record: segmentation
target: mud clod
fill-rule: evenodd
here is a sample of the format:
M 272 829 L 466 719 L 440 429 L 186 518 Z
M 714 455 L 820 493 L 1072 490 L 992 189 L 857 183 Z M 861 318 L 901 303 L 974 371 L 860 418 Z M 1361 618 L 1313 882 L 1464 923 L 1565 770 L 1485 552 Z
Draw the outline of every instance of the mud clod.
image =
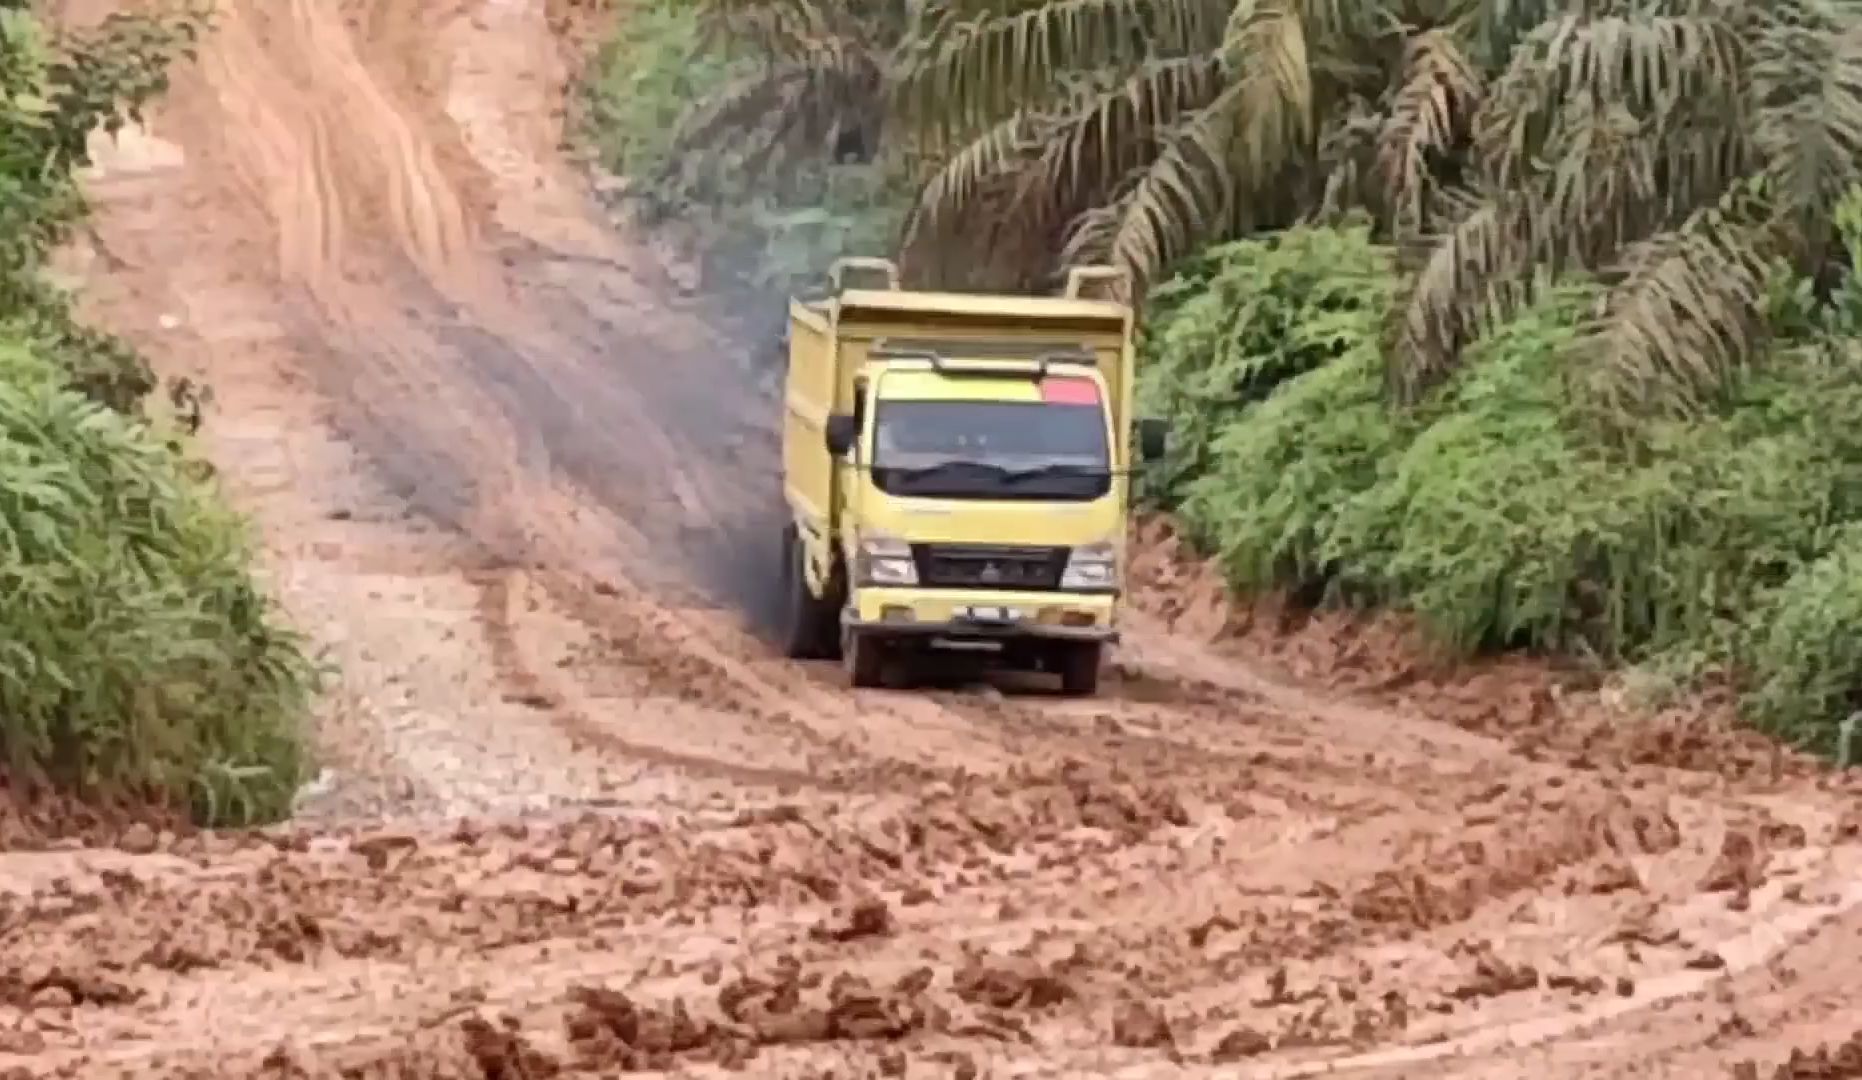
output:
M 1540 984 L 1540 974 L 1533 966 L 1525 964 L 1512 964 L 1483 949 L 1477 957 L 1472 977 L 1450 992 L 1450 996 L 1460 1001 L 1494 997 L 1536 989 Z
M 1862 1029 L 1840 1043 L 1830 1043 L 1812 1050 L 1792 1049 L 1788 1058 L 1766 1074 L 1756 1062 L 1748 1061 L 1737 1064 L 1731 1072 L 1732 1080 L 1862 1080 Z
M 1248 1027 L 1239 1027 L 1227 1033 L 1211 1051 L 1211 1060 L 1218 1064 L 1231 1063 L 1270 1052 L 1273 1048 L 1273 1042 L 1269 1036 Z
M 562 1066 L 552 1058 L 536 1049 L 519 1032 L 506 1027 L 495 1026 L 480 1016 L 468 1016 L 459 1023 L 467 1051 L 486 1080 L 544 1080 L 559 1075 Z
M 630 1071 L 672 1069 L 679 1056 L 707 1050 L 713 1057 L 732 1052 L 732 1039 L 713 1024 L 693 1019 L 682 1000 L 674 1000 L 669 1008 L 641 1007 L 620 991 L 586 986 L 573 988 L 569 996 L 576 1009 L 566 1021 L 568 1035 L 583 1067 L 609 1065 Z
M 860 901 L 814 928 L 810 933 L 817 941 L 848 942 L 864 938 L 887 936 L 893 932 L 895 926 L 891 911 L 885 901 L 875 896 Z
M 52 968 L 34 973 L 17 969 L 0 975 L 0 1000 L 22 1010 L 61 1010 L 80 1005 L 121 1006 L 133 1003 L 143 995 L 140 989 L 99 973 Z
M 143 855 L 149 854 L 158 849 L 158 835 L 155 829 L 146 823 L 138 822 L 126 828 L 117 841 L 117 847 L 130 854 Z
M 1171 1028 L 1161 1012 L 1149 1004 L 1138 1002 L 1126 1002 L 1116 1007 L 1112 1022 L 1112 1039 L 1118 1045 L 1133 1048 L 1152 1048 L 1174 1046 L 1174 1038 Z
M 1750 832 L 1730 831 L 1724 837 L 1719 855 L 1698 886 L 1705 892 L 1733 891 L 1747 893 L 1763 884 L 1770 856 Z
M 956 975 L 955 990 L 964 1000 L 1000 1009 L 1044 1009 L 1071 999 L 1075 994 L 1064 980 L 1031 959 L 1020 957 L 995 957 L 968 965 Z

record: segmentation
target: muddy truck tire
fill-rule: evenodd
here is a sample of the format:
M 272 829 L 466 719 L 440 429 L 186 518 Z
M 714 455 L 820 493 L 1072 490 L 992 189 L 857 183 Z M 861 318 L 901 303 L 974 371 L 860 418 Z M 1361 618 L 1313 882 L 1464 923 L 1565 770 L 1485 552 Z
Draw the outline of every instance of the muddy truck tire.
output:
M 1075 697 L 1091 697 L 1098 692 L 1104 649 L 1099 642 L 1085 643 L 1069 643 L 1058 646 L 1055 651 L 1054 665 L 1059 675 L 1062 694 Z
M 828 659 L 833 657 L 835 640 L 834 611 L 832 603 L 816 597 L 808 587 L 803 560 L 804 556 L 795 527 L 791 524 L 783 530 L 781 540 L 781 567 L 783 598 L 780 632 L 784 655 L 794 659 Z

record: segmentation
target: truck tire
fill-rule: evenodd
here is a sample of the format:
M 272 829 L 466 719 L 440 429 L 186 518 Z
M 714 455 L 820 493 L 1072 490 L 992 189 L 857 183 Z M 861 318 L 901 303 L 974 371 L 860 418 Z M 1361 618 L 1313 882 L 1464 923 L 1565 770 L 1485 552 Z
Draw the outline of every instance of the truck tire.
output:
M 782 582 L 783 598 L 780 632 L 784 654 L 792 659 L 822 659 L 829 651 L 824 632 L 826 619 L 823 613 L 825 605 L 809 591 L 802 561 L 802 552 L 794 525 L 785 526 L 782 537 Z
M 1058 648 L 1057 662 L 1062 692 L 1068 696 L 1083 697 L 1096 695 L 1102 663 L 1103 645 L 1097 642 L 1067 643 Z
M 848 629 L 841 636 L 842 661 L 852 686 L 856 688 L 871 688 L 883 686 L 884 658 L 880 642 L 871 635 L 856 630 Z

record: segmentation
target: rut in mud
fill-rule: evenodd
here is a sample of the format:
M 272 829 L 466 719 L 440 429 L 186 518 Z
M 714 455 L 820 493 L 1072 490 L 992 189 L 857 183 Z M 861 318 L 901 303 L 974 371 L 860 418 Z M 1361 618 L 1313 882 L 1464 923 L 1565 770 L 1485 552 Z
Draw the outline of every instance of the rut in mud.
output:
M 101 213 L 89 274 L 94 310 L 177 374 L 212 384 L 211 455 L 265 532 L 276 586 L 344 671 L 319 733 L 332 768 L 293 827 L 260 836 L 178 836 L 137 825 L 111 846 L 0 853 L 0 1075 L 524 1077 L 732 1066 L 758 1076 L 1223 1075 L 1710 1076 L 1824 1054 L 1825 1076 L 1853 1075 L 1857 944 L 1862 944 L 1862 829 L 1854 794 L 1789 763 L 1747 767 L 1664 729 L 1628 738 L 1540 696 L 1495 694 L 1469 716 L 1356 704 L 1277 681 L 1186 633 L 1181 603 L 1136 625 L 1103 701 L 983 690 L 848 694 L 834 668 L 786 663 L 759 642 L 732 596 L 764 579 L 770 418 L 724 336 L 665 297 L 657 264 L 597 215 L 557 156 L 564 63 L 541 0 L 356 3 L 232 0 L 203 58 L 140 137 L 107 154 L 93 188 Z

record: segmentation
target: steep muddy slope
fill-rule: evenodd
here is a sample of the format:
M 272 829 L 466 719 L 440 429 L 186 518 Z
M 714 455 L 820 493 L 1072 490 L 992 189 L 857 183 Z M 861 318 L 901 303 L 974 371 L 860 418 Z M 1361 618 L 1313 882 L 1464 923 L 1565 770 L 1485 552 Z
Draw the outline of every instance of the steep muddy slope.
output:
M 1140 624 L 1103 701 L 980 692 L 847 693 L 836 670 L 781 661 L 747 629 L 770 487 L 766 415 L 719 334 L 660 295 L 658 268 L 599 219 L 555 156 L 561 63 L 538 0 L 328 2 L 228 0 L 219 32 L 142 139 L 103 161 L 92 291 L 96 310 L 160 361 L 215 387 L 207 449 L 265 532 L 279 589 L 344 670 L 319 734 L 333 767 L 296 826 L 267 836 L 188 838 L 131 830 L 116 849 L 0 853 L 0 1071 L 78 1076 L 527 1076 L 746 1064 L 751 1075 L 1307 1075 L 1328 1069 L 1397 1075 L 1702 1075 L 1705 1042 L 1766 1064 L 1843 1036 L 1862 867 L 1853 800 L 1792 771 L 1755 781 L 1503 740 L 1273 682 L 1152 625 Z

